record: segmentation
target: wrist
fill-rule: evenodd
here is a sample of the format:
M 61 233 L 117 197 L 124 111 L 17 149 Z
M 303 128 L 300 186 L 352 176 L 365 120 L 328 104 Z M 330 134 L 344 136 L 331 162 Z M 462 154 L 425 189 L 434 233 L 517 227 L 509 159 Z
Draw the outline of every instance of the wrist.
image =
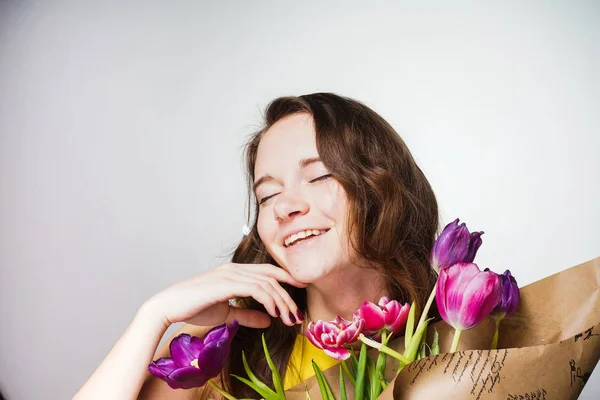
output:
M 170 325 L 170 323 L 160 310 L 160 309 L 154 300 L 150 298 L 139 308 L 134 318 L 134 321 L 147 326 L 154 330 L 160 330 L 164 333 Z

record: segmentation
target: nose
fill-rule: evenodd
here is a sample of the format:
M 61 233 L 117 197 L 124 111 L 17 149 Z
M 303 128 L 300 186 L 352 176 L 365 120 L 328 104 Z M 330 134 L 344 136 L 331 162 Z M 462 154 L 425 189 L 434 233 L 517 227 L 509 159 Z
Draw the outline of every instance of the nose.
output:
M 292 220 L 294 217 L 307 214 L 310 209 L 308 202 L 303 198 L 292 192 L 288 191 L 284 191 L 277 197 L 277 201 L 274 205 L 274 216 L 277 221 L 283 222 Z

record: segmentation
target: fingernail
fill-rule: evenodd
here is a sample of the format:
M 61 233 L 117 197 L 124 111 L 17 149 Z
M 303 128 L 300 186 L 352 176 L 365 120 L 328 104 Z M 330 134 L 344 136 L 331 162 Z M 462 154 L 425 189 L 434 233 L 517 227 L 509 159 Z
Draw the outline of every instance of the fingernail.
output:
M 289 319 L 290 319 L 292 323 L 296 323 L 296 319 L 292 312 L 290 311 L 289 315 Z
M 305 318 L 304 315 L 301 310 L 298 309 L 297 312 L 298 320 L 301 322 L 303 322 Z
M 280 309 L 279 311 L 278 307 L 276 307 L 275 310 L 277 316 L 279 317 L 280 315 Z

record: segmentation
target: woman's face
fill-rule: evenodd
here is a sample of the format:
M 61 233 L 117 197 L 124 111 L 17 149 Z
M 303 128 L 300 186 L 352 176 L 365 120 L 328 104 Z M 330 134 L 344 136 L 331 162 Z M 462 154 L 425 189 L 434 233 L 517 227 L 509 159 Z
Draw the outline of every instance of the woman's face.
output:
M 331 175 L 319 158 L 316 146 L 315 133 L 312 116 L 305 114 L 295 114 L 280 120 L 264 133 L 258 148 L 255 169 L 255 193 L 260 204 L 257 225 L 259 235 L 270 255 L 296 279 L 302 282 L 310 283 L 329 274 L 333 270 L 342 268 L 350 262 L 346 217 L 347 217 L 347 202 L 345 190 Z

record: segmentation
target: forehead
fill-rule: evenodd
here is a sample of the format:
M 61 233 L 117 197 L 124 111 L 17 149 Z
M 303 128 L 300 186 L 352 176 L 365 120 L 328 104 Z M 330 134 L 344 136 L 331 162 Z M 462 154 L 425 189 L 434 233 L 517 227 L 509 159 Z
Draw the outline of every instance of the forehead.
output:
M 286 166 L 297 166 L 299 160 L 318 156 L 316 145 L 315 132 L 312 116 L 308 114 L 296 114 L 287 117 L 279 121 L 264 133 L 258 146 L 255 168 L 255 176 L 259 176 L 263 174 L 275 173 L 280 169 L 286 168 Z

